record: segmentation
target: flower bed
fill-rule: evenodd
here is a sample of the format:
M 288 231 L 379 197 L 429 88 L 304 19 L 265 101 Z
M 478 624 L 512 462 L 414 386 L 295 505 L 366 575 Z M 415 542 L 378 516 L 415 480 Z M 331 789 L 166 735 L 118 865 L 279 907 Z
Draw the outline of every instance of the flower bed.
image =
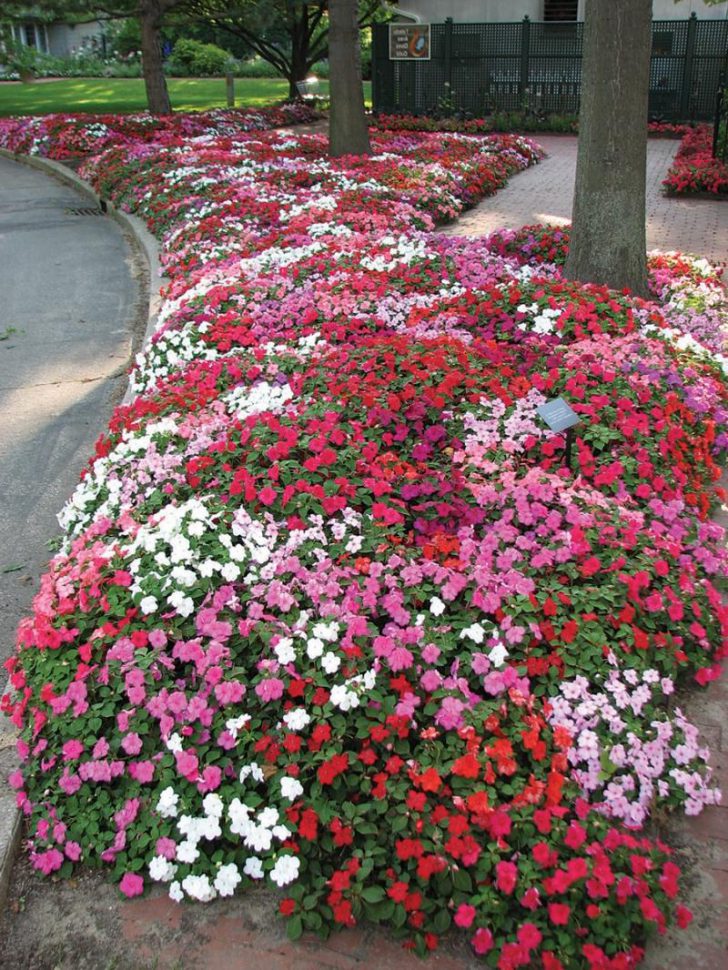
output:
M 578 117 L 567 115 L 539 115 L 522 111 L 513 112 L 497 112 L 489 117 L 463 119 L 456 117 L 435 118 L 430 116 L 398 115 L 385 114 L 376 116 L 370 121 L 372 125 L 382 130 L 399 131 L 457 132 L 473 134 L 485 134 L 501 131 L 534 131 L 578 134 Z M 661 122 L 648 122 L 648 133 L 649 137 L 681 138 L 694 129 L 690 125 Z
M 723 199 L 728 198 L 728 164 L 712 157 L 712 128 L 704 124 L 688 131 L 683 138 L 674 161 L 663 184 L 668 195 L 706 194 L 710 196 Z
M 35 117 L 20 117 L 0 118 L 0 147 L 19 154 L 37 155 L 58 160 L 81 158 L 114 145 L 156 140 L 165 135 L 182 139 L 211 134 L 236 134 L 316 121 L 319 115 L 301 101 L 256 109 L 220 109 L 155 117 L 146 113 L 120 115 L 52 114 Z
M 493 252 L 495 243 L 437 236 L 429 231 L 539 157 L 527 139 L 380 133 L 371 159 L 327 160 L 322 137 L 265 133 L 116 144 L 83 169 L 98 191 L 142 216 L 161 238 L 170 284 L 157 335 L 134 369 L 135 401 L 117 409 L 75 494 L 61 514 L 66 543 L 45 576 L 9 667 L 13 692 L 2 703 L 20 729 L 21 770 L 13 776 L 36 869 L 67 875 L 75 863 L 106 864 L 128 897 L 162 881 L 174 899 L 211 900 L 263 879 L 284 890 L 280 904 L 291 938 L 367 919 L 393 928 L 423 954 L 454 924 L 490 966 L 629 968 L 640 962 L 648 932 L 691 917 L 677 901 L 679 871 L 667 846 L 639 830 L 655 805 L 694 812 L 718 799 L 695 729 L 671 701 L 676 684 L 715 679 L 728 642 L 728 613 L 718 593 L 727 565 L 722 530 L 708 520 L 726 447 L 728 388 L 716 347 L 675 322 L 694 313 L 689 299 L 674 309 L 563 280 L 555 266 Z M 538 405 L 561 394 L 579 415 L 574 473 L 563 467 L 563 440 L 538 419 Z M 698 269 L 679 258 L 658 267 L 663 288 L 691 294 Z

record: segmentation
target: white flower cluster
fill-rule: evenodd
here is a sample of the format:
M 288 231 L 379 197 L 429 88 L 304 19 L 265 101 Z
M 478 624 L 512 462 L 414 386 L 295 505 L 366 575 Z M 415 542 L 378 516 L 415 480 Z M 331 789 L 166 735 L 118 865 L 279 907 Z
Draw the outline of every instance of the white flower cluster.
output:
M 160 794 L 155 811 L 164 818 L 177 818 L 177 829 L 182 837 L 174 849 L 174 861 L 161 854 L 154 855 L 149 865 L 149 876 L 153 881 L 170 883 L 169 896 L 179 902 L 186 896 L 205 903 L 219 896 L 232 896 L 244 875 L 257 880 L 265 878 L 266 867 L 272 882 L 280 888 L 297 879 L 300 869 L 300 860 L 295 856 L 280 852 L 278 844 L 290 839 L 292 832 L 282 823 L 280 810 L 270 805 L 252 808 L 236 796 L 226 807 L 221 796 L 214 792 L 208 793 L 202 801 L 202 814 L 196 816 L 185 814 L 178 817 L 179 796 L 170 785 Z M 250 851 L 241 870 L 233 863 L 218 865 L 213 873 L 188 872 L 182 879 L 176 879 L 180 866 L 194 866 L 201 857 L 199 842 L 221 839 L 224 825 L 231 834 L 239 837 L 244 848 Z M 258 763 L 252 762 L 241 767 L 239 778 L 243 799 L 246 788 L 253 788 L 265 782 L 264 774 Z M 294 777 L 286 776 L 280 780 L 281 797 L 292 803 L 303 794 L 303 786 Z
M 639 328 L 644 335 L 658 337 L 665 340 L 677 350 L 689 352 L 720 368 L 724 374 L 728 377 L 728 356 L 712 351 L 701 343 L 693 336 L 671 328 L 661 328 L 651 324 L 647 324 Z
M 555 321 L 563 314 L 563 308 L 556 308 L 542 307 L 537 303 L 528 304 L 521 304 L 516 308 L 518 312 L 524 314 L 526 318 L 518 323 L 518 329 L 544 335 L 553 333 L 555 329 Z
M 179 465 L 179 457 L 172 453 L 166 461 L 158 451 L 158 440 L 167 439 L 165 445 L 179 433 L 179 424 L 170 418 L 164 418 L 147 425 L 143 433 L 131 432 L 125 429 L 118 444 L 107 456 L 96 459 L 86 476 L 82 479 L 57 517 L 61 528 L 71 537 L 78 535 L 92 519 L 102 517 L 116 518 L 126 504 L 123 497 L 124 480 L 128 478 L 129 466 L 152 454 L 157 465 L 167 465 L 173 468 Z
M 238 418 L 243 419 L 251 415 L 264 412 L 275 412 L 283 410 L 285 404 L 293 398 L 293 392 L 288 384 L 283 385 L 271 384 L 262 381 L 250 387 L 242 386 L 237 387 L 222 398 L 228 412 Z

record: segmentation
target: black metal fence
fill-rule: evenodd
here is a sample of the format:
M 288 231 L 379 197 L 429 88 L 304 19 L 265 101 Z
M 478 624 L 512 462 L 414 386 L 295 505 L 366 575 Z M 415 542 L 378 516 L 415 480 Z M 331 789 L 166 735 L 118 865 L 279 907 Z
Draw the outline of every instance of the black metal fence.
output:
M 431 60 L 389 60 L 388 24 L 373 27 L 373 108 L 376 113 L 440 114 L 463 112 L 480 118 L 496 111 L 530 110 L 547 113 L 578 114 L 580 96 L 583 23 L 533 22 L 527 17 L 516 23 L 455 23 L 450 20 L 431 26 Z M 653 21 L 649 116 L 667 121 L 712 120 L 715 108 L 715 94 L 721 72 L 728 66 L 728 20 L 698 20 L 694 13 L 688 20 Z

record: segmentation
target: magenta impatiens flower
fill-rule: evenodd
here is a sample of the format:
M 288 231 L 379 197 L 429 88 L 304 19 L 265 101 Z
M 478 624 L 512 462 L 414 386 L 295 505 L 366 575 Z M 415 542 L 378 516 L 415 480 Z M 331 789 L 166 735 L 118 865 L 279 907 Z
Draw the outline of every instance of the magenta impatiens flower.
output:
M 143 877 L 135 873 L 127 872 L 122 878 L 119 885 L 119 889 L 125 896 L 129 898 L 143 894 L 144 884 Z

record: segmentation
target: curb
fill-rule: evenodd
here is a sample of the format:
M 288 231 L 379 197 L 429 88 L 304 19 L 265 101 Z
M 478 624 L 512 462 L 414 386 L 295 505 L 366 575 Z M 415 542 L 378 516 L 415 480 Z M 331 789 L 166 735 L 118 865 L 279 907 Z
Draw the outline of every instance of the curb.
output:
M 19 760 L 15 750 L 16 729 L 5 714 L 0 713 L 0 761 L 4 770 L 0 786 L 0 911 L 5 907 L 12 869 L 21 842 L 21 814 L 17 807 L 14 792 L 7 783 L 7 774 L 19 767 Z M 5 693 L 10 687 L 9 679 L 0 693 Z
M 4 713 L 0 714 L 0 911 L 5 907 L 14 863 L 21 845 L 22 815 L 16 804 L 15 792 L 7 783 L 7 776 L 21 764 L 14 750 L 17 730 Z M 160 289 L 170 281 L 162 274 L 157 241 L 140 218 L 117 209 L 110 202 L 106 202 L 106 213 L 125 230 L 134 249 L 142 255 L 148 268 L 148 276 L 139 282 L 144 306 L 143 290 L 147 290 L 147 309 L 145 330 L 137 346 L 146 346 L 155 330 L 162 301 Z M 101 200 L 89 185 L 67 167 L 53 160 L 21 155 L 0 148 L 0 157 L 28 166 L 53 177 L 79 192 L 101 208 Z M 129 403 L 132 397 L 128 387 L 122 402 Z M 9 679 L 0 692 L 0 697 L 10 689 Z M 159 286 L 152 285 L 154 280 L 160 280 Z

